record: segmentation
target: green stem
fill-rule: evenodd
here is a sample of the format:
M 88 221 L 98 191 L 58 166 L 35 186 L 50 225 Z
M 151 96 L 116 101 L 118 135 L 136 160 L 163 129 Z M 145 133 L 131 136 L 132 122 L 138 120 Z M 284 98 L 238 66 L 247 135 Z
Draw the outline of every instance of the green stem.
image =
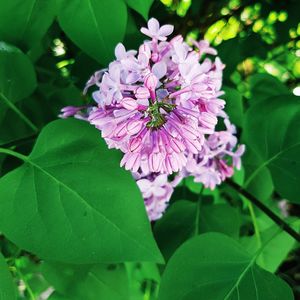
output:
M 254 229 L 255 234 L 257 239 L 257 242 L 259 249 L 262 245 L 262 241 L 259 228 L 256 217 L 254 210 L 254 208 L 251 202 L 247 199 L 246 199 L 248 206 L 248 207 L 252 221 Z
M 253 205 L 249 200 L 242 196 L 245 200 L 248 206 L 248 207 L 253 225 L 254 229 L 255 236 L 256 238 L 258 250 L 259 248 L 260 250 L 263 245 L 261 236 L 259 227 L 257 221 L 257 220 L 254 209 Z M 265 267 L 265 262 L 262 256 L 258 258 L 259 259 L 261 266 Z
M 147 280 L 146 284 L 145 293 L 143 299 L 144 300 L 150 300 L 151 298 L 151 292 L 152 282 L 149 280 Z
M 249 210 L 252 222 L 254 229 L 255 237 L 256 235 L 257 244 L 259 247 L 260 248 L 262 244 L 262 241 L 258 224 L 256 218 L 255 211 L 254 213 L 254 208 L 251 202 L 245 197 L 243 197 L 244 201 L 245 199 Z M 248 179 L 244 184 L 244 188 L 246 189 L 252 180 L 256 175 L 257 173 L 256 174 L 257 168 L 251 175 Z M 260 172 L 259 170 L 258 173 Z
M 2 153 L 13 156 L 20 159 L 21 160 L 25 161 L 23 162 L 28 161 L 28 157 L 18 152 L 8 149 L 0 147 L 0 153 Z
M 36 132 L 38 131 L 38 128 L 22 113 L 7 97 L 2 93 L 0 93 L 0 98 L 5 102 L 7 106 L 13 110 L 34 132 Z
M 195 225 L 195 232 L 194 234 L 195 236 L 199 234 L 199 228 L 200 216 L 200 212 L 202 203 L 201 199 L 202 201 L 202 193 L 204 188 L 203 184 L 198 195 L 197 206 L 196 214 Z
M 29 295 L 31 300 L 36 300 L 36 299 L 32 290 L 24 276 L 20 270 L 16 267 L 17 274 L 18 274 L 20 278 L 24 283 L 27 291 Z

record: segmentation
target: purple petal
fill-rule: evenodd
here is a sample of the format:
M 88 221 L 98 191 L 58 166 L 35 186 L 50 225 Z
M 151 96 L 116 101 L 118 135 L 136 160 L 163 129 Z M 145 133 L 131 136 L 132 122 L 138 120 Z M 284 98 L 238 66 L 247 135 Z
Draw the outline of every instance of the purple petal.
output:
M 115 55 L 118 60 L 120 60 L 126 57 L 126 50 L 123 44 L 122 43 L 118 43 L 116 47 L 115 48 Z
M 158 176 L 157 176 L 154 181 L 154 185 L 157 186 L 162 186 L 166 184 L 168 180 L 168 176 L 166 174 L 162 174 Z
M 152 185 L 153 184 L 149 181 L 151 180 L 145 179 L 141 179 L 136 182 L 142 193 L 143 193 L 150 189 Z
M 170 35 L 173 31 L 174 30 L 174 26 L 172 25 L 164 25 L 159 29 L 158 34 L 160 36 L 166 36 Z
M 147 24 L 150 32 L 153 34 L 157 33 L 159 30 L 159 23 L 157 19 L 153 18 L 151 18 L 148 22 Z
M 167 67 L 165 63 L 166 62 L 161 61 L 159 62 L 154 64 L 152 68 L 152 71 L 155 76 L 159 79 L 160 79 L 164 76 L 165 76 L 167 71 Z

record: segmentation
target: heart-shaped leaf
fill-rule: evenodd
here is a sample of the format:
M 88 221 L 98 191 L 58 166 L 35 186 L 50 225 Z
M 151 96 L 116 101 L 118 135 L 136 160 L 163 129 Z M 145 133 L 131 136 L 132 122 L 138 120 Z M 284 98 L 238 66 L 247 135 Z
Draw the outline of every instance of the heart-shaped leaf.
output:
M 73 119 L 53 121 L 43 129 L 32 152 L 28 157 L 15 153 L 11 153 L 24 160 L 24 164 L 20 167 L 9 173 L 0 180 L 0 229 L 4 234 L 21 248 L 28 250 L 45 259 L 75 263 L 118 262 L 125 261 L 163 261 L 153 238 L 141 195 L 130 173 L 119 167 L 120 156 L 118 151 L 108 150 L 98 131 L 85 122 Z
M 234 299 L 253 300 L 257 299 L 272 300 L 293 300 L 293 295 L 292 290 L 285 282 L 274 275 L 258 267 L 255 262 L 256 257 L 251 256 L 234 240 L 224 235 L 216 233 L 208 233 L 193 238 L 181 246 L 170 259 L 162 278 L 159 300 L 194 300 L 202 299 L 225 300 Z

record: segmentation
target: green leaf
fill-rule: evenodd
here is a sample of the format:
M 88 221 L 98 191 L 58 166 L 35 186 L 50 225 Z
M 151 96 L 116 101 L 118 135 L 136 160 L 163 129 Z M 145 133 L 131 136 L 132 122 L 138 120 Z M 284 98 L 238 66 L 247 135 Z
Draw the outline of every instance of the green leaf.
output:
M 282 230 L 278 230 L 278 226 L 273 224 L 269 227 L 265 229 L 260 232 L 261 239 L 263 244 L 267 243 L 267 245 L 260 254 L 257 258 L 257 264 L 268 271 L 273 273 L 277 270 L 280 265 L 286 258 L 288 254 L 292 249 L 295 244 L 294 238 Z M 250 237 L 242 237 L 241 242 L 245 248 L 248 252 L 254 255 L 259 249 L 256 237 L 252 236 Z M 296 230 L 299 230 L 299 226 L 297 226 Z
M 58 108 L 53 114 L 54 108 L 59 105 L 55 103 L 58 101 L 55 98 L 55 102 L 48 103 L 42 98 L 41 94 L 36 93 L 29 97 L 17 102 L 15 106 L 22 114 L 26 116 L 30 116 L 30 122 L 34 124 L 34 126 L 40 128 L 53 119 L 56 119 L 59 112 Z M 8 143 L 12 143 L 26 137 L 32 136 L 35 134 L 31 125 L 29 128 L 28 123 L 25 123 L 23 119 L 18 116 L 14 110 L 10 109 L 5 109 L 0 120 L 0 145 Z M 61 104 L 60 108 L 64 106 Z M 67 98 L 63 99 L 66 100 Z
M 276 191 L 280 193 L 282 197 L 287 199 L 293 202 L 300 203 L 299 193 L 300 195 L 300 162 L 299 158 L 300 146 L 300 102 L 298 98 L 294 96 L 284 95 L 266 99 L 255 104 L 247 111 L 244 130 L 244 139 L 259 158 L 257 167 L 253 173 L 248 177 L 247 182 L 251 182 L 266 166 L 271 174 Z
M 271 96 L 275 96 L 283 94 L 291 94 L 290 90 L 280 81 L 276 78 L 268 74 L 264 73 L 262 74 L 257 74 L 250 77 L 250 87 L 251 97 L 250 104 L 253 104 L 264 99 L 271 97 Z
M 243 248 L 235 241 L 224 235 L 216 233 L 208 233 L 193 238 L 181 246 L 175 253 L 170 260 L 162 277 L 161 287 L 159 295 L 159 300 L 176 300 L 211 299 L 216 300 L 235 299 L 252 300 L 256 299 L 273 300 L 294 300 L 291 288 L 285 282 L 274 275 L 258 267 L 255 262 L 256 257 L 251 256 L 245 252 Z
M 84 87 L 88 79 L 93 74 L 98 70 L 101 69 L 101 65 L 96 61 L 89 56 L 84 53 L 84 52 L 81 51 L 76 55 L 74 65 L 73 63 L 71 71 L 72 75 L 72 78 L 74 78 L 74 81 L 80 90 L 81 91 Z M 71 97 L 70 100 L 72 99 Z
M 35 72 L 33 66 L 28 57 L 24 54 L 17 48 L 3 42 L 0 42 L 0 98 L 4 96 L 12 102 L 16 102 L 29 96 L 34 90 L 37 84 Z
M 71 1 L 67 0 L 62 0 L 62 3 L 58 18 L 61 27 L 74 43 L 90 56 L 104 65 L 107 65 L 112 60 L 116 44 L 122 41 L 125 33 L 127 21 L 127 8 L 125 3 L 121 0 L 100 1 L 92 0 L 75 0 Z
M 247 34 L 246 38 L 243 39 L 242 42 L 241 48 L 244 58 L 250 57 L 254 57 L 255 56 L 260 58 L 265 59 L 267 58 L 267 54 L 270 49 L 269 45 L 263 41 L 262 37 L 260 34 L 251 32 L 250 35 Z
M 263 202 L 269 199 L 273 192 L 274 188 L 272 180 L 271 174 L 267 167 L 260 166 L 265 162 L 252 150 L 251 145 L 248 144 L 246 150 L 245 154 L 244 154 L 242 159 L 243 161 L 243 165 L 246 171 L 245 174 L 246 179 L 242 185 L 253 195 Z M 251 175 L 260 167 L 260 171 L 256 176 L 252 178 Z
M 211 232 L 220 232 L 236 238 L 238 237 L 240 224 L 239 216 L 237 210 L 226 204 L 204 205 L 205 204 L 200 205 L 194 202 L 184 200 L 180 200 L 171 205 L 164 216 L 155 224 L 154 233 L 158 244 L 165 257 L 169 258 L 180 245 L 189 238 L 202 233 Z
M 211 197 L 210 198 L 216 202 L 218 202 L 220 198 L 220 190 L 216 189 L 212 190 L 208 189 L 204 189 L 202 184 L 194 181 L 196 179 L 192 176 L 190 176 L 185 178 L 181 181 L 181 185 L 184 189 L 186 188 L 189 190 L 185 191 L 184 191 L 183 195 L 180 196 L 178 200 L 185 199 L 193 200 L 197 201 L 200 192 L 203 196 Z M 186 193 L 190 191 L 195 194 L 188 193 L 190 194 Z
M 14 285 L 11 275 L 8 269 L 8 267 L 1 253 L 0 254 L 0 300 L 12 300 L 17 299 L 15 286 Z
M 243 100 L 241 94 L 236 90 L 232 88 L 224 86 L 222 89 L 225 93 L 225 95 L 221 97 L 226 101 L 226 103 L 225 110 L 228 114 L 232 123 L 238 126 L 242 127 L 243 125 L 244 118 L 243 105 Z
M 2 1 L 0 12 L 0 39 L 17 45 L 22 48 L 29 49 L 43 37 L 53 21 L 56 13 L 56 1 L 52 0 L 51 1 L 37 0 L 12 0 L 8 1 Z
M 49 124 L 43 129 L 31 154 L 27 157 L 15 152 L 8 153 L 23 159 L 25 164 L 6 175 L 0 180 L 0 230 L 10 239 L 21 248 L 34 253 L 44 259 L 74 263 L 87 263 L 133 261 L 153 261 L 162 262 L 162 257 L 159 252 L 151 233 L 150 226 L 139 190 L 130 173 L 119 167 L 120 155 L 118 151 L 108 150 L 98 131 L 85 122 L 72 119 L 55 121 Z M 10 152 L 2 148 L 2 152 Z
M 41 272 L 48 283 L 59 293 L 65 295 L 75 286 L 86 277 L 88 272 L 95 265 L 79 265 L 79 266 L 68 264 L 54 262 L 44 261 L 41 265 Z
M 140 25 L 136 17 L 135 19 L 131 11 L 128 11 L 128 17 L 127 22 L 126 33 L 124 37 L 124 41 L 123 42 L 126 49 L 138 49 L 145 39 L 145 36 L 141 33 L 140 29 Z
M 27 124 L 27 130 L 35 131 L 36 129 L 35 125 L 28 119 L 16 105 L 17 102 L 27 97 L 33 92 L 37 85 L 35 72 L 33 66 L 28 57 L 17 48 L 3 42 L 0 42 L 0 144 L 10 141 L 11 137 L 11 126 L 6 121 L 8 114 L 10 117 L 10 121 L 14 121 L 15 118 L 21 119 L 23 123 Z
M 102 299 L 127 300 L 129 291 L 128 288 L 128 280 L 126 270 L 124 265 L 107 265 L 103 264 L 93 265 L 82 265 L 78 266 L 72 265 L 53 263 L 44 263 L 42 273 L 48 281 L 55 289 L 61 295 L 74 300 L 79 300 L 83 299 L 88 300 L 93 300 L 96 298 Z
M 194 181 L 194 177 L 193 176 L 189 176 L 189 177 L 184 178 L 184 183 L 187 188 L 192 192 L 198 195 L 200 194 L 198 193 L 201 193 L 202 188 L 203 190 L 203 185 L 201 183 L 197 182 Z
M 147 21 L 150 8 L 151 7 L 154 0 L 126 0 L 127 5 L 131 8 L 136 11 L 143 16 L 146 21 Z
M 267 48 L 267 44 L 263 42 L 260 36 L 253 33 L 242 38 L 240 36 L 227 40 L 223 41 L 220 45 L 217 46 L 218 54 L 224 63 L 226 63 L 226 67 L 224 70 L 224 79 L 230 84 L 230 80 L 228 80 L 230 76 L 236 69 L 237 65 L 243 61 L 247 58 L 255 56 L 258 56 L 264 59 L 268 50 Z
M 233 72 L 236 68 L 236 67 L 243 59 L 243 57 L 241 51 L 241 43 L 240 38 L 235 38 L 222 42 L 217 48 L 218 54 L 222 60 L 222 61 L 226 62 L 226 67 L 224 70 L 224 75 L 225 79 L 228 79 Z

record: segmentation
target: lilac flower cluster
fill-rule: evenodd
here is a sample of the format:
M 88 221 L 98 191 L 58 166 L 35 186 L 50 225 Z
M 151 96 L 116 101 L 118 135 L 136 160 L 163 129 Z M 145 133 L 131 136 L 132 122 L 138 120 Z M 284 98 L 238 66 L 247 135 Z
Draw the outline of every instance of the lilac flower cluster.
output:
M 178 179 L 188 176 L 194 176 L 196 182 L 200 182 L 212 189 L 233 174 L 233 167 L 240 168 L 240 158 L 244 151 L 244 146 L 237 147 L 237 140 L 234 127 L 223 110 L 226 102 L 221 99 L 222 73 L 224 66 L 217 56 L 213 61 L 206 55 L 217 55 L 216 50 L 210 47 L 207 41 L 193 42 L 193 46 L 189 46 L 179 34 L 167 42 L 167 38 L 173 31 L 173 25 L 160 26 L 157 20 L 152 18 L 148 22 L 148 28 L 142 28 L 140 31 L 152 39 L 143 43 L 137 51 L 127 51 L 121 43 L 117 45 L 115 51 L 116 60 L 110 63 L 108 68 L 95 73 L 87 83 L 84 93 L 93 85 L 97 89 L 91 94 L 98 105 L 88 108 L 85 118 L 82 112 L 82 107 L 67 107 L 62 110 L 61 118 L 73 115 L 79 118 L 84 118 L 98 129 L 110 148 L 120 149 L 124 154 L 121 165 L 133 173 L 145 200 L 146 208 L 150 219 L 155 220 L 161 217 L 166 208 L 175 184 L 168 181 L 168 175 L 175 173 Z M 216 131 L 217 118 L 222 118 L 226 126 L 225 131 Z

